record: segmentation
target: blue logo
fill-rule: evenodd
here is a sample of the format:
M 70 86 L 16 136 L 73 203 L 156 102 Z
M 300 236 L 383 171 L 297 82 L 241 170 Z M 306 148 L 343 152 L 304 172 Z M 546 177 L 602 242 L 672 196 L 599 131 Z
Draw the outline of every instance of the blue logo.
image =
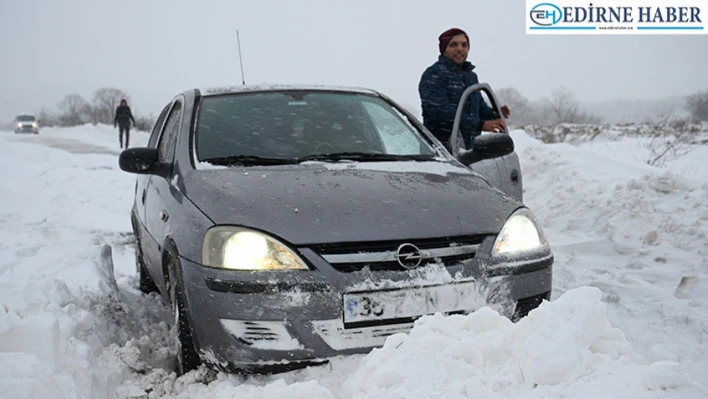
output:
M 359 308 L 358 300 L 355 298 L 348 298 L 345 306 L 346 310 L 350 316 L 351 317 L 357 317 L 359 313 L 359 311 L 358 306 Z
M 551 3 L 540 3 L 533 7 L 530 13 L 530 17 L 533 22 L 537 25 L 544 26 L 551 26 L 561 21 L 562 17 L 562 13 L 561 9 L 557 6 Z

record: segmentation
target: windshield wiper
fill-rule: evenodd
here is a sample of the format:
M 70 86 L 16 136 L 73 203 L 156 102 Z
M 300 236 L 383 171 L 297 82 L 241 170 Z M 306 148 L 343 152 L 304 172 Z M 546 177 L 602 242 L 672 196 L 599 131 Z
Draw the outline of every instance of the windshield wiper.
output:
M 207 162 L 216 165 L 222 165 L 226 166 L 237 165 L 249 166 L 258 165 L 273 165 L 294 164 L 298 163 L 295 159 L 276 158 L 264 157 L 248 155 L 240 155 L 236 156 L 230 156 L 202 159 L 201 162 Z
M 363 162 L 392 161 L 410 161 L 408 160 L 422 161 L 433 160 L 436 155 L 402 155 L 373 153 L 350 152 L 341 152 L 337 153 L 332 153 L 314 154 L 296 159 L 300 162 L 311 161 L 334 161 L 347 160 Z

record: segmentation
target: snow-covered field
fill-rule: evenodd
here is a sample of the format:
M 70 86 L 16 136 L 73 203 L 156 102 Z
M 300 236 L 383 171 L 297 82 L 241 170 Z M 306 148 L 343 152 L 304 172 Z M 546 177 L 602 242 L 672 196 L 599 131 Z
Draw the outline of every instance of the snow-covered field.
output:
M 142 296 L 137 289 L 129 214 L 136 177 L 120 171 L 117 165 L 118 146 L 117 131 L 109 127 L 84 126 L 71 129 L 44 129 L 39 136 L 23 136 L 2 132 L 0 232 L 0 398 L 347 398 L 708 398 L 708 169 L 708 145 L 659 169 L 645 165 L 637 157 L 640 138 L 582 144 L 542 144 L 518 130 L 513 132 L 523 168 L 526 200 L 542 222 L 556 255 L 553 298 L 515 325 L 486 307 L 468 316 L 432 316 L 421 319 L 410 334 L 390 337 L 385 346 L 367 355 L 334 360 L 331 365 L 273 376 L 245 377 L 196 371 L 178 379 L 171 370 L 174 351 L 169 335 L 169 312 L 156 296 Z M 146 144 L 147 133 L 132 133 L 131 146 Z

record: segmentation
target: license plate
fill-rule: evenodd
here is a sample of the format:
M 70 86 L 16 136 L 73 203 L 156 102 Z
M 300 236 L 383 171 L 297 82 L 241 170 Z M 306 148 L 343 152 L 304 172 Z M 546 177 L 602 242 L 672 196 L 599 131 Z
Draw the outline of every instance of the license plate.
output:
M 477 303 L 476 284 L 472 282 L 416 288 L 410 288 L 368 292 L 347 293 L 343 295 L 344 315 L 344 323 L 354 323 L 375 320 L 383 320 L 401 318 L 408 318 L 441 312 L 451 312 L 471 309 Z

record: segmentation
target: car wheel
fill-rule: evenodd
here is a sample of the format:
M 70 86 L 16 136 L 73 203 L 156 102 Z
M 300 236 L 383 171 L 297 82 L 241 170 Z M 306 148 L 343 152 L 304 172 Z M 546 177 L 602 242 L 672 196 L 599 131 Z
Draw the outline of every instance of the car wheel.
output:
M 184 300 L 184 296 L 177 280 L 176 273 L 176 268 L 173 263 L 170 266 L 169 293 L 174 315 L 174 320 L 176 328 L 177 360 L 177 367 L 178 375 L 182 375 L 198 368 L 201 363 L 195 347 L 187 314 L 187 309 Z

